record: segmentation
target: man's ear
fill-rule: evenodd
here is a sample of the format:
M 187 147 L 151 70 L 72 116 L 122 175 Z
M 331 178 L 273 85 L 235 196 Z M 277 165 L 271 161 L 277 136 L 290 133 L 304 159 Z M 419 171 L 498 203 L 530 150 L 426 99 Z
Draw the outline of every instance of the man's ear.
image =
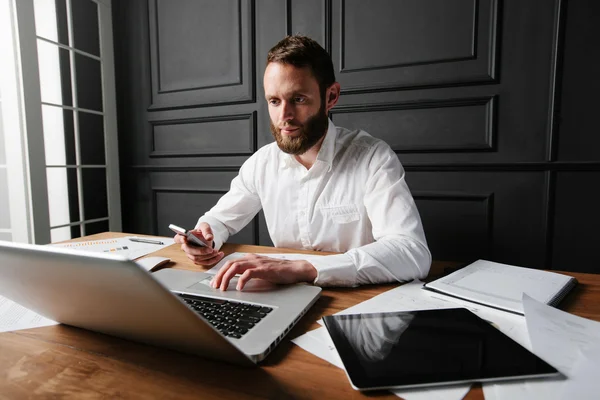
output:
M 335 106 L 339 99 L 340 93 L 340 85 L 338 82 L 334 82 L 327 90 L 326 99 L 327 104 L 326 105 L 326 112 L 330 112 L 328 111 Z

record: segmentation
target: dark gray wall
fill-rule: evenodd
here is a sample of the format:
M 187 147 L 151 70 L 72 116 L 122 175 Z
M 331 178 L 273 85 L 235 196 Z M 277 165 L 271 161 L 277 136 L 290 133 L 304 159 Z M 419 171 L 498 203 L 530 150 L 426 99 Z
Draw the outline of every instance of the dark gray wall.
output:
M 255 0 L 134 0 L 114 3 L 115 44 L 124 231 L 168 235 L 168 222 L 189 226 L 224 193 L 244 160 L 260 147 L 272 141 L 262 83 L 266 53 L 285 34 L 304 33 L 319 41 L 332 55 L 343 96 L 330 115 L 335 124 L 349 128 L 361 128 L 389 143 L 407 170 L 407 179 L 421 213 L 434 259 L 469 261 L 480 258 L 539 268 L 600 272 L 599 255 L 583 247 L 592 243 L 592 228 L 599 220 L 597 184 L 600 173 L 599 140 L 592 132 L 593 104 L 598 105 L 596 90 L 582 96 L 579 84 L 589 86 L 596 70 L 585 65 L 589 55 L 596 53 L 593 16 L 598 16 L 597 2 L 460 0 Z M 242 243 L 271 244 L 261 214 L 231 241 Z M 582 109 L 590 111 L 583 123 L 577 116 Z

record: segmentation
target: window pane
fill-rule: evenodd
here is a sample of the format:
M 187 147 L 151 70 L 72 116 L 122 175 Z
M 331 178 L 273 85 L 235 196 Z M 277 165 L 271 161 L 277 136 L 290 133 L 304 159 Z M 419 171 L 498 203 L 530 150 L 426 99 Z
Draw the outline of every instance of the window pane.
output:
M 106 180 L 106 168 L 82 168 L 82 175 L 83 194 L 84 204 L 84 215 L 86 220 L 108 217 L 107 191 Z
M 67 21 L 66 0 L 34 0 L 34 7 L 36 31 L 37 36 L 45 38 L 63 44 L 68 45 L 68 28 Z
M 69 57 L 69 51 L 61 48 L 56 45 L 41 40 L 37 40 L 40 81 L 41 97 L 42 102 L 71 106 L 73 105 L 72 99 L 71 80 L 71 71 Z
M 85 231 L 86 235 L 89 235 L 98 233 L 107 232 L 109 229 L 109 225 L 108 220 L 104 221 L 100 221 L 88 224 L 85 224 Z
M 10 229 L 11 227 L 8 191 L 7 169 L 3 168 L 0 168 L 0 228 L 5 229 Z
M 101 65 L 99 60 L 75 53 L 76 67 L 76 87 L 78 107 L 99 111 L 102 111 L 102 88 Z
M 73 111 L 52 106 L 42 105 L 43 130 L 46 162 L 47 165 L 76 165 L 74 130 Z
M 79 112 L 79 137 L 81 156 L 81 164 L 86 165 L 105 165 L 104 131 L 104 116 L 83 112 Z
M 7 232 L 0 232 L 0 240 L 8 241 L 12 241 L 12 234 Z
M 75 168 L 47 168 L 48 201 L 49 207 L 50 226 L 64 225 L 69 223 L 79 221 L 79 212 L 77 184 L 77 172 Z
M 72 1 L 72 10 L 74 37 L 74 48 L 99 56 L 100 56 L 99 34 L 98 13 L 98 8 L 95 2 L 87 0 L 78 0 L 76 1 Z
M 76 224 L 76 226 L 51 229 L 51 242 L 54 243 L 71 239 L 81 237 L 80 226 Z

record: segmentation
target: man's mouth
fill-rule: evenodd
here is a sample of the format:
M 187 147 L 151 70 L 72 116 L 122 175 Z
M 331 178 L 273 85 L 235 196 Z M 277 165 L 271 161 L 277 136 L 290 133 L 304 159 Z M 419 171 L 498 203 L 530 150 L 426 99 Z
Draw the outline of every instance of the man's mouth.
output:
M 283 133 L 287 134 L 291 134 L 300 129 L 298 128 L 300 127 L 294 127 L 286 126 L 288 127 L 284 127 L 280 128 L 280 131 Z

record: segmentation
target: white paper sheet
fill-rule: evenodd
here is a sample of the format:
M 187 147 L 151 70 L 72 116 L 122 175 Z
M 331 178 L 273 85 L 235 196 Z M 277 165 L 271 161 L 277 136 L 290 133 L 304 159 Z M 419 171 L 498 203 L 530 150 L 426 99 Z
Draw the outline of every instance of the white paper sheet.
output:
M 56 322 L 46 318 L 0 295 L 0 332 L 12 331 L 16 330 L 33 328 L 59 324 Z
M 565 384 L 562 392 L 560 398 L 565 399 L 591 400 L 600 397 L 600 363 L 600 345 L 583 353 L 580 349 L 577 361 L 571 370 L 571 377 Z
M 307 351 L 332 364 L 341 369 L 344 369 L 343 364 L 333 344 L 333 343 L 326 341 L 329 337 L 326 328 L 323 327 L 310 331 L 292 340 L 292 342 Z
M 578 361 L 578 356 L 581 351 L 587 354 L 589 350 L 597 345 L 600 337 L 600 323 L 573 315 L 542 303 L 524 294 L 523 304 L 527 326 L 533 352 L 540 357 L 565 374 L 570 379 L 566 380 L 547 379 L 541 380 L 533 380 L 508 384 L 489 384 L 483 385 L 484 396 L 488 399 L 509 400 L 550 399 L 575 399 L 579 397 L 562 397 L 561 395 L 573 381 L 585 379 L 576 375 L 579 373 L 574 367 Z
M 568 376 L 577 359 L 578 351 L 583 350 L 597 346 L 600 340 L 600 322 L 585 319 L 546 305 L 524 294 L 523 301 L 525 309 L 528 329 L 534 352 L 540 357 Z
M 145 237 L 140 239 L 158 240 L 164 244 L 157 244 L 134 242 L 129 239 L 139 238 L 135 236 L 125 236 L 127 237 L 113 238 L 100 240 L 51 244 L 50 246 L 65 248 L 81 251 L 108 253 L 122 255 L 132 260 L 162 249 L 175 243 L 173 237 Z
M 324 257 L 321 255 L 304 254 L 294 253 L 257 253 L 257 255 L 273 258 L 287 260 L 305 260 L 310 261 L 311 258 L 320 257 Z M 225 257 L 218 263 L 213 267 L 209 270 L 205 272 L 215 274 L 224 266 L 227 261 L 237 259 L 243 257 L 250 253 L 235 252 Z

